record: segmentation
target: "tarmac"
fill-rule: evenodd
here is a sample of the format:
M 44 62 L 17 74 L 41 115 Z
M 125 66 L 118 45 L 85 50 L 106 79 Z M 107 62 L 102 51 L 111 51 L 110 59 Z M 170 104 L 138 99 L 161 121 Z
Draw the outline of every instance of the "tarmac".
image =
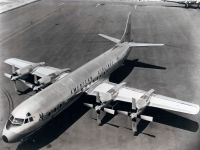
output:
M 37 0 L 1 0 L 0 3 L 0 13 L 2 13 L 13 10 L 14 9 L 18 8 L 31 3 L 35 2 Z
M 98 32 L 118 38 L 122 36 L 128 12 L 132 11 L 132 23 L 133 41 L 140 42 L 165 43 L 164 47 L 136 48 L 129 54 L 129 62 L 117 70 L 111 75 L 110 80 L 117 83 L 121 81 L 126 81 L 128 86 L 145 90 L 155 89 L 156 93 L 195 103 L 200 105 L 200 83 L 200 46 L 199 42 L 200 34 L 199 26 L 200 22 L 200 10 L 195 8 L 185 9 L 184 6 L 170 3 L 155 2 L 133 3 L 113 3 L 105 2 L 105 5 L 96 6 L 96 2 L 88 2 L 61 0 L 43 0 L 0 14 L 0 106 L 0 131 L 2 132 L 3 127 L 12 109 L 34 93 L 25 93 L 22 95 L 17 95 L 14 90 L 12 83 L 2 75 L 5 72 L 10 72 L 11 68 L 2 62 L 7 58 L 14 57 L 34 62 L 38 62 L 45 61 L 47 65 L 60 68 L 70 67 L 72 71 L 110 48 L 115 44 L 98 36 Z M 149 123 L 143 122 L 140 127 L 141 133 L 135 137 L 130 129 L 131 123 L 129 119 L 125 116 L 119 115 L 113 117 L 107 117 L 104 125 L 98 126 L 95 119 L 95 114 L 93 110 L 89 110 L 81 105 L 82 100 L 89 97 L 83 96 L 68 109 L 42 128 L 27 141 L 10 144 L 4 142 L 0 139 L 0 150 L 34 150 L 39 149 L 58 150 L 75 150 L 79 149 L 86 150 L 123 150 L 191 150 L 200 150 L 199 114 L 194 116 L 155 109 L 146 110 L 148 113 L 155 117 L 155 122 Z M 22 85 L 18 84 L 19 88 L 26 89 Z

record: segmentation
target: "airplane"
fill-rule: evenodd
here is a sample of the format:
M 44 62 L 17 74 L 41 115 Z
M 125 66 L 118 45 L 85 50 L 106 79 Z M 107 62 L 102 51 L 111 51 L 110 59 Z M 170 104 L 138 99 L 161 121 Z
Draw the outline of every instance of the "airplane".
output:
M 96 6 L 97 7 L 105 5 L 105 3 L 97 3 Z
M 170 2 L 174 3 L 183 4 L 185 5 L 185 8 L 187 8 L 191 7 L 195 5 L 198 7 L 196 8 L 200 8 L 200 1 L 198 0 L 162 0 L 165 2 Z
M 129 117 L 132 122 L 132 127 L 133 133 L 137 132 L 137 127 L 140 120 L 141 119 L 148 121 L 153 121 L 153 117 L 142 114 L 147 107 L 154 107 L 162 109 L 194 115 L 199 113 L 199 105 L 176 99 L 156 94 L 155 94 L 153 89 L 146 91 L 141 90 L 126 86 L 125 82 L 117 84 L 109 81 L 109 77 L 112 72 L 122 65 L 131 51 L 135 47 L 162 46 L 165 44 L 141 43 L 136 43 L 131 40 L 131 12 L 128 16 L 125 29 L 122 38 L 118 39 L 102 34 L 99 35 L 115 43 L 115 46 L 77 69 L 71 72 L 47 87 L 27 99 L 20 104 L 12 111 L 10 116 L 3 129 L 2 136 L 4 142 L 11 143 L 27 139 L 31 135 L 56 116 L 78 99 L 81 95 L 85 94 L 95 96 L 97 99 L 90 103 L 82 102 L 89 107 L 94 108 L 97 116 L 97 123 L 100 124 L 101 122 L 100 114 L 103 112 L 114 115 L 117 114 L 122 114 Z M 127 103 L 131 106 L 131 110 L 119 110 L 114 106 L 118 103 Z M 12 65 L 16 64 L 20 69 L 21 61 L 11 58 L 9 60 Z

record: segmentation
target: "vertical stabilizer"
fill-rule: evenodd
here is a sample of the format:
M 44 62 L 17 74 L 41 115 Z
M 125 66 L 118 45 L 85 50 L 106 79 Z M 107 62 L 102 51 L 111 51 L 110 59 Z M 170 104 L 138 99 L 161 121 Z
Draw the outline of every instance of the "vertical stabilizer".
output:
M 125 30 L 123 35 L 120 41 L 120 43 L 126 42 L 130 42 L 131 40 L 131 12 L 129 12 L 126 24 Z

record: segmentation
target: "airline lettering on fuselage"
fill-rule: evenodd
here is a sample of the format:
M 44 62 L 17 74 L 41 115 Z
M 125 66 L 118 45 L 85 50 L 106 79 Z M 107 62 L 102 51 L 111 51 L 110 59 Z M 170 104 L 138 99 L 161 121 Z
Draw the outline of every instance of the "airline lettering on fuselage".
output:
M 53 109 L 48 112 L 44 113 L 41 113 L 39 114 L 40 120 L 45 120 L 51 117 L 56 113 L 61 110 L 64 104 L 65 103 L 62 103 L 58 105 Z

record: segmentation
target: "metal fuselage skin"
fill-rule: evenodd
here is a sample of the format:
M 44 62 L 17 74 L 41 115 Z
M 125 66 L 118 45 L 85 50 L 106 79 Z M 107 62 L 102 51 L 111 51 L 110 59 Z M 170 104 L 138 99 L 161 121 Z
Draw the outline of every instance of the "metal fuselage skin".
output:
M 2 136 L 5 141 L 9 143 L 16 142 L 20 140 L 25 138 L 32 133 L 33 133 L 40 128 L 50 120 L 73 103 L 80 95 L 90 87 L 97 83 L 101 80 L 104 80 L 108 78 L 111 72 L 112 72 L 116 69 L 123 64 L 124 59 L 129 55 L 130 49 L 127 42 L 119 43 L 115 45 L 115 46 L 99 56 L 80 67 L 53 84 L 49 86 L 40 92 L 34 95 L 23 102 L 16 107 L 11 114 L 16 118 L 22 118 L 22 119 L 26 118 L 27 113 L 31 114 L 33 118 L 33 121 L 25 124 L 25 123 L 19 126 L 15 126 L 7 127 L 7 123 L 5 126 L 3 131 Z

